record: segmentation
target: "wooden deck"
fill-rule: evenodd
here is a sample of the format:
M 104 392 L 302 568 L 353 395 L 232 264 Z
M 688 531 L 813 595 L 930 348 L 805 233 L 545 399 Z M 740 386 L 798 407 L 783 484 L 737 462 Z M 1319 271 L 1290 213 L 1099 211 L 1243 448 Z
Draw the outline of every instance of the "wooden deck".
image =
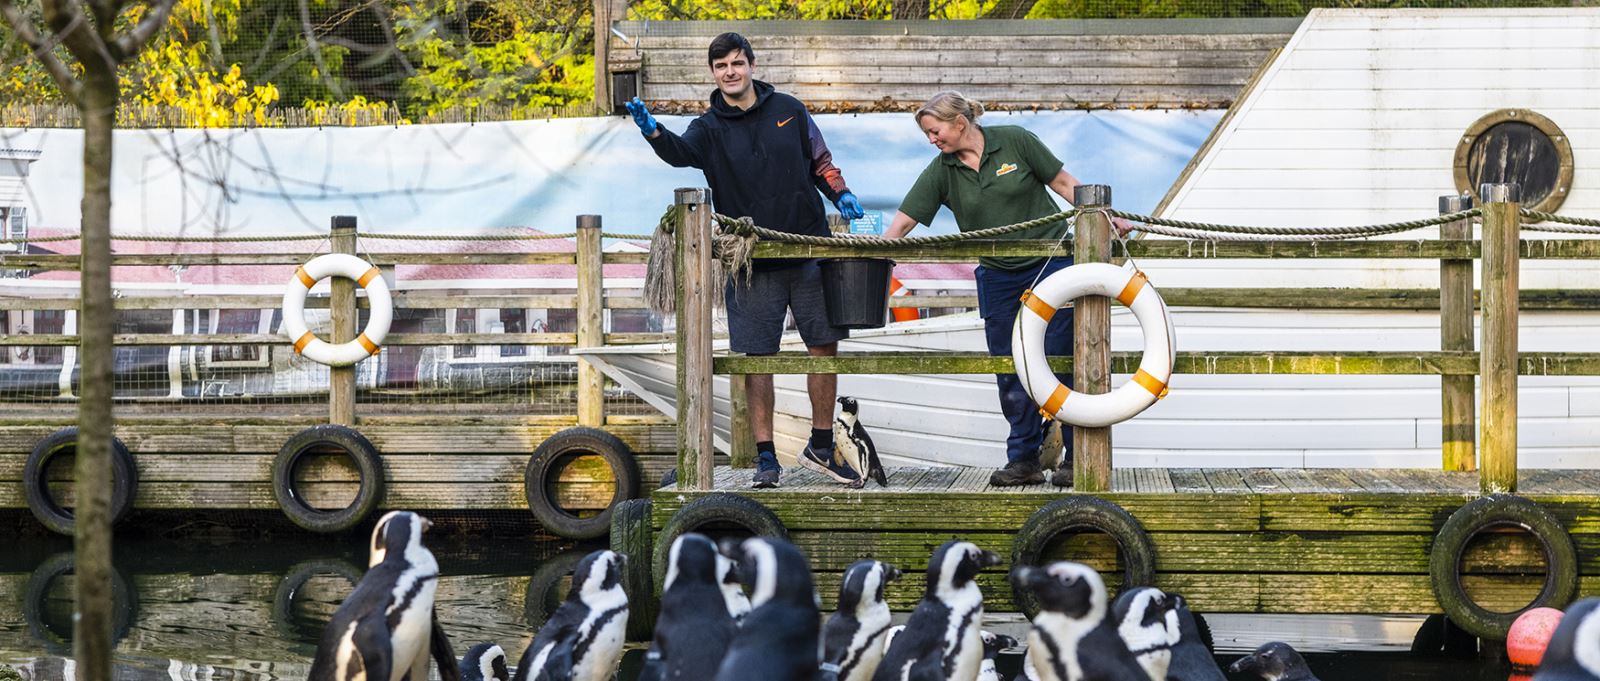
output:
M 1216 612 L 1421 614 L 1439 612 L 1428 578 L 1428 556 L 1434 535 L 1452 512 L 1479 494 L 1476 474 L 1407 469 L 1150 469 L 1116 469 L 1111 493 L 1097 495 L 1120 505 L 1137 518 L 1156 545 L 1156 585 L 1186 595 L 1200 610 Z M 845 489 L 808 470 L 785 469 L 784 488 L 749 490 L 749 470 L 717 468 L 715 491 L 745 494 L 771 508 L 811 560 L 825 601 L 836 590 L 840 573 L 854 560 L 871 556 L 913 571 L 925 569 L 930 551 L 951 537 L 961 537 L 1009 558 L 1015 531 L 1039 507 L 1070 492 L 1047 485 L 999 489 L 987 485 L 992 469 L 902 468 L 891 471 L 889 488 Z M 1519 492 L 1550 510 L 1568 529 L 1577 545 L 1584 595 L 1600 594 L 1600 471 L 1574 470 L 1523 470 Z M 1480 604 L 1512 611 L 1533 599 L 1543 582 L 1543 555 L 1529 534 L 1490 532 L 1474 541 L 1463 561 L 1464 583 Z M 1111 587 L 1121 584 L 1121 567 L 1112 541 L 1103 534 L 1066 535 L 1045 551 L 1052 559 L 1075 559 L 1100 569 Z M 665 488 L 652 495 L 652 526 L 659 530 L 678 507 L 706 493 Z M 1003 567 L 980 576 L 990 611 L 1015 610 Z M 909 607 L 922 594 L 919 578 L 893 584 L 888 596 L 895 607 Z

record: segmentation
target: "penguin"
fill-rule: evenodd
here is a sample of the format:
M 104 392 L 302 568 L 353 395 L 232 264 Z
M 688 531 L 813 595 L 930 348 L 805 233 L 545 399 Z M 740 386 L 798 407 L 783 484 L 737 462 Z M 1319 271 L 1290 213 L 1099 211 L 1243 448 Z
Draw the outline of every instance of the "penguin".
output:
M 323 633 L 307 677 L 309 681 L 349 681 L 360 677 L 371 681 L 398 681 L 404 678 L 427 679 L 430 656 L 438 662 L 441 678 L 456 681 L 459 670 L 448 640 L 435 617 L 434 598 L 439 572 L 435 556 L 422 544 L 422 536 L 432 525 L 425 517 L 406 511 L 390 511 L 378 521 L 371 536 L 368 571 L 334 613 Z
M 1110 607 L 1110 616 L 1119 636 L 1152 681 L 1165 681 L 1170 663 L 1172 646 L 1177 643 L 1180 637 L 1178 617 L 1167 594 L 1153 587 L 1135 587 L 1121 591 Z
M 893 640 L 906 629 L 906 625 L 902 624 L 889 627 L 886 631 L 884 636 L 883 645 L 884 650 L 887 651 L 892 644 Z
M 717 567 L 721 592 L 726 608 L 736 625 L 741 624 L 752 608 L 750 601 L 741 584 L 741 575 L 738 563 L 731 558 L 722 555 L 719 550 Z
M 622 586 L 623 556 L 608 550 L 599 550 L 586 555 L 574 568 L 572 585 L 565 600 L 545 623 L 522 655 L 514 677 L 514 681 L 608 681 L 615 672 L 622 653 L 629 611 L 627 597 Z
M 1015 638 L 1007 635 L 996 634 L 988 631 L 981 631 L 980 636 L 983 643 L 984 653 L 977 681 L 1001 681 L 996 662 L 996 657 L 1000 651 L 1014 647 L 1019 644 Z
M 1589 597 L 1578 601 L 1567 608 L 1547 647 L 1533 681 L 1600 681 L 1600 598 Z
M 859 422 L 857 401 L 851 397 L 845 396 L 836 399 L 841 406 L 841 413 L 835 420 L 833 426 L 835 446 L 847 465 L 856 471 L 863 483 L 869 476 L 882 487 L 888 486 L 886 473 L 879 459 L 877 450 L 864 425 Z
M 980 632 L 983 616 L 982 594 L 975 580 L 981 569 L 1001 564 L 999 556 L 966 541 L 950 540 L 934 552 L 928 568 L 925 594 L 912 613 L 904 630 L 887 649 L 883 660 L 873 677 L 873 681 L 975 681 L 983 658 L 983 648 Z
M 868 681 L 875 672 L 886 648 L 884 637 L 890 625 L 892 615 L 883 595 L 886 585 L 900 576 L 900 571 L 893 566 L 876 560 L 860 560 L 848 567 L 841 583 L 837 609 L 829 618 L 823 629 L 823 648 L 821 672 L 818 676 L 819 681 Z
M 490 643 L 479 643 L 468 650 L 459 665 L 459 673 L 462 681 L 510 681 L 510 674 L 508 669 L 506 655 L 500 646 Z
M 1028 678 L 1043 681 L 1145 681 L 1149 678 L 1107 618 L 1108 610 L 1106 591 L 1099 573 L 1081 564 L 1063 561 L 1045 567 L 1021 566 L 1014 569 L 1010 577 L 1017 589 L 1031 593 L 1041 608 L 1029 633 L 1025 668 Z
M 819 667 L 820 610 L 811 572 L 804 555 L 792 544 L 776 538 L 754 537 L 726 547 L 724 553 L 735 557 L 746 582 L 751 588 L 751 610 L 736 634 L 714 677 L 715 681 L 813 681 Z
M 1253 653 L 1234 662 L 1229 668 L 1229 674 L 1252 673 L 1267 681 L 1320 681 L 1309 668 L 1301 655 L 1286 643 L 1274 641 L 1259 646 Z
M 1179 641 L 1172 646 L 1170 663 L 1166 677 L 1171 681 L 1225 681 L 1226 679 L 1211 652 L 1208 631 L 1203 630 L 1197 617 L 1188 607 L 1186 599 L 1177 594 L 1169 594 L 1172 600 L 1173 614 L 1177 617 L 1179 628 Z
M 722 580 L 724 565 L 732 562 L 720 554 L 716 544 L 702 534 L 687 533 L 678 537 L 669 549 L 668 567 L 652 642 L 637 681 L 696 681 L 708 678 L 715 674 L 737 630 L 737 625 L 725 605 Z
M 1044 435 L 1041 441 L 1040 452 L 1040 463 L 1042 468 L 1046 470 L 1056 470 L 1064 463 L 1068 464 L 1068 471 L 1071 467 L 1070 462 L 1064 458 L 1066 442 L 1063 424 L 1053 417 L 1045 417 L 1043 425 Z

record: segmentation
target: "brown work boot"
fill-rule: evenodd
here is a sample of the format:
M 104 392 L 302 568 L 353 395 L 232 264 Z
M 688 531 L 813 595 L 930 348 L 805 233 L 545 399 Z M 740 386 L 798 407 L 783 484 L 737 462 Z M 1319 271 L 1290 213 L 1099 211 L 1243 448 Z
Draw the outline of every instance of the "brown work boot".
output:
M 1038 461 L 1018 461 L 1009 463 L 1003 468 L 994 472 L 990 479 L 990 484 L 994 486 L 1016 486 L 1038 484 L 1044 483 L 1045 478 L 1042 469 Z

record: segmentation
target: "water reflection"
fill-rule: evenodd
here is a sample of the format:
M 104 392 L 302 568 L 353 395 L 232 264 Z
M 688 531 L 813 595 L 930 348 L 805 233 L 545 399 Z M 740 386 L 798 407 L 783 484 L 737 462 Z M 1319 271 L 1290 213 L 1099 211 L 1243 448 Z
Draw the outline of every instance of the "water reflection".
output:
M 116 595 L 117 679 L 179 681 L 210 679 L 271 680 L 304 679 L 323 627 L 365 567 L 364 541 L 305 540 L 218 544 L 153 540 L 118 543 Z M 593 546 L 535 544 L 525 540 L 442 537 L 432 546 L 442 568 L 436 602 L 440 618 L 458 653 L 483 640 L 502 645 L 514 662 L 564 596 L 570 580 L 568 572 Z M 0 557 L 0 662 L 15 666 L 28 681 L 72 679 L 71 644 L 72 578 L 68 542 L 26 542 Z M 1390 653 L 1307 653 L 1309 666 L 1325 681 L 1424 680 L 1501 681 L 1509 676 L 1506 666 L 1470 659 Z M 620 679 L 632 679 L 641 657 L 636 650 L 625 657 Z M 999 668 L 1009 676 L 1019 671 L 1020 655 L 1004 655 Z M 1243 653 L 1218 655 L 1224 667 Z

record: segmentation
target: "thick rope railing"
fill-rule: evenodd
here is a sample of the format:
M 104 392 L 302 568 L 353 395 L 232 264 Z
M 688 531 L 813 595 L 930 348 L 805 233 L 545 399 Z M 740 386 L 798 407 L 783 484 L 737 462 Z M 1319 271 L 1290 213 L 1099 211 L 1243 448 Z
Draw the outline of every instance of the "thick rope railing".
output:
M 1463 211 L 1416 220 L 1370 225 L 1323 227 L 1272 227 L 1233 225 L 1159 218 L 1116 210 L 1108 211 L 1111 215 L 1142 224 L 1146 227 L 1143 231 L 1182 238 L 1201 238 L 1211 240 L 1333 240 L 1359 238 L 1399 233 L 1453 222 L 1482 215 L 1480 207 Z M 1220 239 L 1214 235 L 1229 235 Z M 1269 239 L 1259 239 L 1253 237 L 1272 237 Z
M 1534 222 L 1522 224 L 1523 229 L 1546 232 L 1580 234 L 1600 234 L 1600 220 L 1585 218 L 1568 217 L 1546 212 L 1536 211 L 1529 209 L 1522 209 L 1520 214 Z M 1543 223 L 1558 223 L 1556 224 L 1541 224 Z
M 719 226 L 738 235 L 751 234 L 764 240 L 822 246 L 839 246 L 912 247 L 959 242 L 997 237 L 1071 219 L 1079 213 L 1075 208 L 1069 210 L 1023 222 L 980 230 L 952 234 L 910 237 L 892 239 L 870 236 L 835 236 L 827 237 L 796 234 L 774 230 L 755 225 L 747 219 L 738 219 L 718 214 L 713 217 Z

